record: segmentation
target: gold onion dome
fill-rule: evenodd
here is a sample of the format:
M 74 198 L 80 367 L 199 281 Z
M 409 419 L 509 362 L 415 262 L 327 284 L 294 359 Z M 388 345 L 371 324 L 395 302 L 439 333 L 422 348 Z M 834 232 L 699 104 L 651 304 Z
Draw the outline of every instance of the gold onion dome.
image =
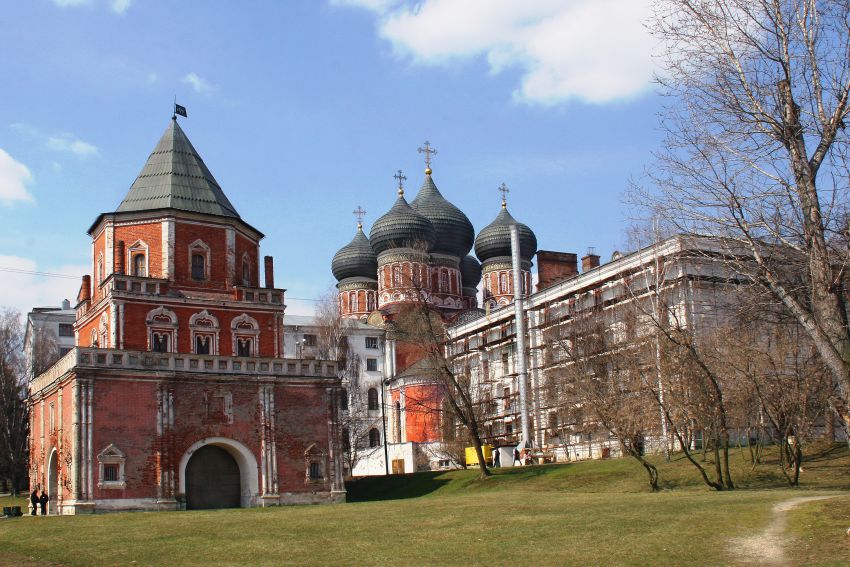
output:
M 349 278 L 367 278 L 375 280 L 378 268 L 376 255 L 362 229 L 362 225 L 358 225 L 358 229 L 352 241 L 341 249 L 334 255 L 331 266 L 334 277 L 339 281 Z
M 475 238 L 474 228 L 468 218 L 460 209 L 444 198 L 434 183 L 430 174 L 430 168 L 427 168 L 425 179 L 417 195 L 409 205 L 415 210 L 430 221 L 434 229 L 436 240 L 432 252 L 444 253 L 463 259 L 471 249 Z
M 515 223 L 518 227 L 520 246 L 520 256 L 522 260 L 530 261 L 537 251 L 537 240 L 535 234 L 527 225 L 517 222 L 508 211 L 505 202 L 503 201 L 501 210 L 493 222 L 480 231 L 475 240 L 475 254 L 481 262 L 497 257 L 511 257 L 511 247 L 510 226 Z

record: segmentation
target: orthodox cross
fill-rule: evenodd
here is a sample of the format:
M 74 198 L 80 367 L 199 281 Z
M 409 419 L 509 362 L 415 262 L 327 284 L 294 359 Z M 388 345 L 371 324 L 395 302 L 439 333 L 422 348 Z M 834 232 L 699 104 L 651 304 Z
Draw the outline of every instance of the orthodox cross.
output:
M 510 191 L 508 187 L 507 187 L 505 183 L 502 183 L 498 189 L 499 192 L 502 193 L 502 207 L 506 206 L 506 196 Z
M 399 169 L 393 177 L 398 180 L 398 191 L 399 195 L 404 195 L 404 190 L 403 183 L 408 177 L 404 176 L 402 170 Z
M 353 212 L 353 213 L 357 219 L 358 223 L 358 228 L 362 228 L 362 220 L 366 213 L 367 212 L 358 205 L 356 209 Z
M 432 156 L 438 154 L 437 150 L 431 147 L 430 142 L 426 140 L 423 145 L 424 146 L 417 149 L 419 153 L 425 153 L 426 173 L 431 173 L 431 162 Z

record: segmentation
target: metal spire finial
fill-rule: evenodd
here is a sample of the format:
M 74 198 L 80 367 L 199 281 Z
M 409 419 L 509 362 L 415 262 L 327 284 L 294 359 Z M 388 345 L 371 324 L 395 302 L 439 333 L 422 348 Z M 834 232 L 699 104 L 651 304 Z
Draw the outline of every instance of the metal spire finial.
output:
M 358 223 L 358 229 L 362 229 L 362 220 L 365 215 L 367 211 L 363 209 L 358 205 L 356 209 L 353 212 L 353 213 L 357 219 Z
M 398 180 L 398 195 L 403 197 L 404 193 L 404 188 L 403 183 L 408 177 L 404 176 L 402 170 L 399 169 L 393 177 Z
M 508 187 L 507 187 L 505 183 L 502 183 L 498 189 L 499 192 L 502 193 L 502 208 L 506 208 L 506 197 L 507 195 L 510 191 Z
M 431 167 L 431 163 L 432 157 L 438 153 L 436 149 L 432 148 L 429 141 L 426 140 L 423 145 L 424 146 L 417 149 L 419 153 L 425 153 L 425 160 L 426 168 L 425 173 L 429 175 L 432 173 Z

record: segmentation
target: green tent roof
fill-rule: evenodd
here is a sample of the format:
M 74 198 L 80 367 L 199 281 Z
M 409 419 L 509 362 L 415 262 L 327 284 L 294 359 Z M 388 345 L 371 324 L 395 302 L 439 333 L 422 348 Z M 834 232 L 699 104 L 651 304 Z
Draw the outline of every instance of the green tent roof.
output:
M 125 197 L 116 212 L 129 212 L 169 208 L 186 211 L 238 218 L 241 217 L 227 198 L 217 182 L 175 119 L 172 120 Z

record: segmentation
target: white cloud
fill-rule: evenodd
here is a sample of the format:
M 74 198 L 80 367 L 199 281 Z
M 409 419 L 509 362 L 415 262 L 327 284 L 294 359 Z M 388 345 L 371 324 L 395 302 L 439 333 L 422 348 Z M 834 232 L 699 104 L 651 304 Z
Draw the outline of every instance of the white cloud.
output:
M 54 136 L 48 136 L 46 140 L 47 147 L 55 151 L 71 153 L 80 157 L 88 157 L 100 155 L 97 147 L 89 143 L 76 138 L 73 134 L 65 134 Z
M 104 0 L 104 4 L 114 13 L 119 14 L 123 14 L 130 7 L 134 0 Z M 94 0 L 52 0 L 55 5 L 62 8 L 71 7 L 91 6 L 95 4 Z
M 23 123 L 12 123 L 10 128 L 29 138 L 37 140 L 42 143 L 49 149 L 55 151 L 74 154 L 79 157 L 90 157 L 99 155 L 99 149 L 94 145 L 88 142 L 82 140 L 72 133 L 66 132 L 48 135 L 42 132 L 37 128 L 29 124 Z
M 399 0 L 330 0 L 330 5 L 345 6 L 349 6 L 369 9 L 370 10 L 382 12 L 399 4 Z
M 37 275 L 29 273 L 0 272 L 0 298 L 0 304 L 19 310 L 24 314 L 37 306 L 60 306 L 63 299 L 69 299 L 74 306 L 80 283 L 80 276 L 90 271 L 90 265 L 68 265 L 40 268 L 33 259 L 9 255 L 0 255 L 0 267 L 27 272 L 40 271 L 67 276 L 61 277 Z
M 398 4 L 376 0 L 332 0 L 333 4 L 355 6 L 370 10 L 377 15 L 380 35 L 391 42 L 397 54 L 409 58 L 416 64 L 449 66 L 482 57 L 488 62 L 491 73 L 497 74 L 510 69 L 520 69 L 520 82 L 512 94 L 519 102 L 552 105 L 574 98 L 590 103 L 604 103 L 635 96 L 645 91 L 651 83 L 653 68 L 652 54 L 654 43 L 643 24 L 649 15 L 650 0 L 535 0 L 531 2 L 519 2 L 515 0 L 425 0 Z
M 54 4 L 60 7 L 68 7 L 87 6 L 92 4 L 92 0 L 52 0 Z
M 191 85 L 197 93 L 208 96 L 218 88 L 201 77 L 194 72 L 189 72 L 182 80 L 182 82 Z
M 133 0 L 111 0 L 110 4 L 110 8 L 113 12 L 119 14 L 123 14 L 130 6 Z
M 9 204 L 19 201 L 32 201 L 33 198 L 25 186 L 33 181 L 33 177 L 27 166 L 17 161 L 1 148 L 0 150 L 0 204 Z

